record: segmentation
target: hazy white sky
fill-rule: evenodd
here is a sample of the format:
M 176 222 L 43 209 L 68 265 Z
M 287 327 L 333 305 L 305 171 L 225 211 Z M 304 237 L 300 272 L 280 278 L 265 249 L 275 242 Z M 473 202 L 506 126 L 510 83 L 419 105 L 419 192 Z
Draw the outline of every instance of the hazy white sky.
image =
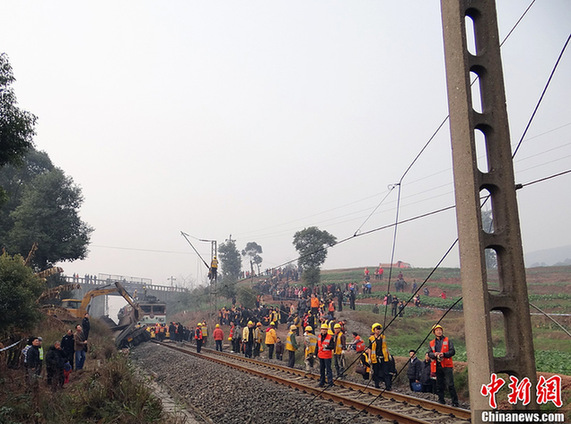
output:
M 151 279 L 161 285 L 172 275 L 180 285 L 203 281 L 207 270 L 179 232 L 221 243 L 231 235 L 240 250 L 251 240 L 263 246 L 263 267 L 274 267 L 297 257 L 291 241 L 295 232 L 313 224 L 342 239 L 395 221 L 397 190 L 393 191 L 369 220 L 361 225 L 402 174 L 448 113 L 440 9 L 438 1 L 191 1 L 55 2 L 3 0 L 0 5 L 0 51 L 8 53 L 17 81 L 15 88 L 21 107 L 39 116 L 36 145 L 81 186 L 85 199 L 80 216 L 94 228 L 88 260 L 62 264 L 66 274 L 117 274 Z M 564 0 L 538 0 L 502 49 L 513 146 L 518 141 L 571 29 L 571 2 Z M 569 169 L 571 164 L 571 57 L 567 51 L 516 160 L 516 181 L 524 183 Z M 518 191 L 524 248 L 527 252 L 571 244 L 569 182 L 568 175 Z M 447 124 L 403 181 L 400 217 L 404 219 L 454 204 L 449 133 Z M 398 227 L 395 259 L 425 267 L 434 266 L 457 236 L 454 210 Z M 331 249 L 324 268 L 357 267 L 390 261 L 392 229 L 360 237 Z M 499 1 L 498 17 L 502 39 L 530 3 L 525 1 Z M 210 245 L 192 240 L 208 262 Z M 458 266 L 457 250 L 444 264 Z

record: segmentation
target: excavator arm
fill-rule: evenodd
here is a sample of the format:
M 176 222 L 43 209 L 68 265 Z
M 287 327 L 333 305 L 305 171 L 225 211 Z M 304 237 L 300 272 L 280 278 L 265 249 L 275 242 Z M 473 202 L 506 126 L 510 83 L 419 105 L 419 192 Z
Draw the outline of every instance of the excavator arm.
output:
M 133 309 L 133 310 L 135 314 L 135 320 L 137 321 L 141 317 L 145 314 L 144 313 L 140 307 L 138 303 L 136 303 L 126 290 L 119 282 L 115 282 L 116 287 L 116 291 L 124 298 Z
M 78 318 L 83 317 L 87 311 L 87 308 L 92 299 L 95 297 L 108 294 L 117 292 L 117 288 L 104 288 L 102 289 L 95 289 L 88 292 L 83 298 L 80 307 L 78 311 Z

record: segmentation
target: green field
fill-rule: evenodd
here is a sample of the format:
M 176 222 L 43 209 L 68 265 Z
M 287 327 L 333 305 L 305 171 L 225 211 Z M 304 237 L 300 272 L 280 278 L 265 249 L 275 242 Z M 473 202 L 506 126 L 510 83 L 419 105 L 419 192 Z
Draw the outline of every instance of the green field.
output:
M 544 267 L 527 269 L 528 288 L 532 327 L 537 371 L 571 375 L 571 338 L 559 325 L 570 331 L 571 325 L 571 316 L 571 267 Z M 429 334 L 431 325 L 439 319 L 462 295 L 459 269 L 444 268 L 436 270 L 426 282 L 424 287 L 428 287 L 431 296 L 420 295 L 422 307 L 416 308 L 410 304 L 405 311 L 404 317 L 396 319 L 386 330 L 392 353 L 398 356 L 408 356 L 408 349 L 426 348 L 427 343 L 421 344 L 425 336 Z M 406 301 L 411 297 L 412 282 L 416 280 L 418 287 L 423 283 L 432 270 L 420 268 L 393 270 L 390 293 Z M 453 339 L 456 350 L 456 361 L 466 361 L 466 353 L 462 301 L 460 301 L 442 322 L 447 334 Z M 372 294 L 358 295 L 358 314 L 367 322 L 378 318 L 370 313 L 374 303 L 381 304 L 388 287 L 388 273 L 385 269 L 385 279 L 380 281 L 370 277 L 373 288 Z M 333 283 L 362 282 L 364 268 L 322 271 L 322 283 L 328 284 Z M 505 352 L 502 317 L 500 313 L 493 313 L 492 318 L 493 329 L 492 337 L 494 356 L 503 356 Z M 396 293 L 393 288 L 396 277 L 402 270 L 405 280 L 409 283 L 404 293 Z M 490 271 L 489 280 L 490 286 L 498 286 L 497 274 Z M 551 315 L 559 324 L 542 315 L 533 306 Z M 447 299 L 441 299 L 440 294 L 446 290 Z M 380 315 L 384 317 L 384 307 L 380 305 L 381 310 Z M 374 267 L 368 267 L 372 274 Z

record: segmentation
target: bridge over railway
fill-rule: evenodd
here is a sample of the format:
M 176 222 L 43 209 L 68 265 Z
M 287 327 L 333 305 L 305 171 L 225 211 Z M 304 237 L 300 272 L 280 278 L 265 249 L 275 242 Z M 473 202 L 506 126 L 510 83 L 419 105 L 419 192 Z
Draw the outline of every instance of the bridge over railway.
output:
M 176 295 L 187 291 L 186 288 L 171 286 L 153 284 L 151 279 L 119 275 L 103 274 L 101 273 L 96 276 L 62 276 L 67 283 L 79 284 L 81 288 L 73 290 L 71 298 L 81 299 L 90 291 L 96 289 L 100 289 L 107 286 L 113 286 L 115 282 L 120 282 L 123 286 L 135 300 L 142 299 L 145 295 L 154 296 L 161 301 L 166 302 L 173 300 Z M 97 317 L 105 315 L 109 315 L 108 296 L 120 296 L 119 292 L 93 298 L 90 307 L 90 315 Z M 116 321 L 116 317 L 109 317 L 111 318 Z

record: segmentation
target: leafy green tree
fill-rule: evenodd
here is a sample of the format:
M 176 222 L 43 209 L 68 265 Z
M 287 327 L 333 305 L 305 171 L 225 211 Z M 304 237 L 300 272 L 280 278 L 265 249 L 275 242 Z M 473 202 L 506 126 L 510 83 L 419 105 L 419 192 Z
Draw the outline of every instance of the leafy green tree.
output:
M 244 287 L 240 287 L 237 292 L 237 300 L 238 304 L 246 308 L 254 309 L 256 304 L 256 298 L 257 296 L 255 291 L 250 288 Z
M 39 152 L 32 148 L 25 156 L 22 164 L 18 166 L 10 164 L 0 168 L 0 187 L 5 189 L 7 199 L 3 204 L 0 200 L 0 243 L 5 247 L 9 231 L 14 227 L 14 221 L 11 214 L 21 203 L 23 194 L 26 188 L 32 185 L 35 178 L 40 175 L 55 169 L 48 155 L 44 152 Z M 28 252 L 27 251 L 15 252 L 24 255 Z
M 0 256 L 0 333 L 5 335 L 15 330 L 29 330 L 39 321 L 40 315 L 36 301 L 44 289 L 44 285 L 39 278 L 35 276 L 32 270 L 24 265 L 24 261 L 21 255 L 11 256 L 5 253 Z
M 235 240 L 229 239 L 224 243 L 220 244 L 218 250 L 222 271 L 222 280 L 220 286 L 220 294 L 229 298 L 235 297 L 236 293 L 235 285 L 240 275 L 242 266 L 240 253 L 236 246 Z
M 324 262 L 327 256 L 327 247 L 335 245 L 336 241 L 336 237 L 324 230 L 320 230 L 313 226 L 304 229 L 295 233 L 293 243 L 300 256 L 297 263 L 303 268 L 302 278 L 312 287 L 320 282 L 320 267 Z
M 86 258 L 90 235 L 94 230 L 79 218 L 79 209 L 83 201 L 81 189 L 73 183 L 72 177 L 67 177 L 58 167 L 49 171 L 41 174 L 34 178 L 32 182 L 24 188 L 20 203 L 10 214 L 12 228 L 8 231 L 6 243 L 9 251 L 23 254 L 28 251 L 34 242 L 38 242 L 38 248 L 33 258 L 32 263 L 36 269 L 44 269 L 51 266 L 60 261 L 70 261 Z
M 4 52 L 0 56 L 0 167 L 9 164 L 16 164 L 20 163 L 25 154 L 33 147 L 33 137 L 35 134 L 35 125 L 37 118 L 32 114 L 17 107 L 17 100 L 12 85 L 15 81 L 12 69 L 7 56 Z
M 263 261 L 260 255 L 263 251 L 262 252 L 262 247 L 255 242 L 248 242 L 245 248 L 241 253 L 243 257 L 247 257 L 249 258 L 251 273 L 252 277 L 254 274 L 254 265 L 257 265 L 258 269 L 258 275 L 259 271 L 260 265 Z

